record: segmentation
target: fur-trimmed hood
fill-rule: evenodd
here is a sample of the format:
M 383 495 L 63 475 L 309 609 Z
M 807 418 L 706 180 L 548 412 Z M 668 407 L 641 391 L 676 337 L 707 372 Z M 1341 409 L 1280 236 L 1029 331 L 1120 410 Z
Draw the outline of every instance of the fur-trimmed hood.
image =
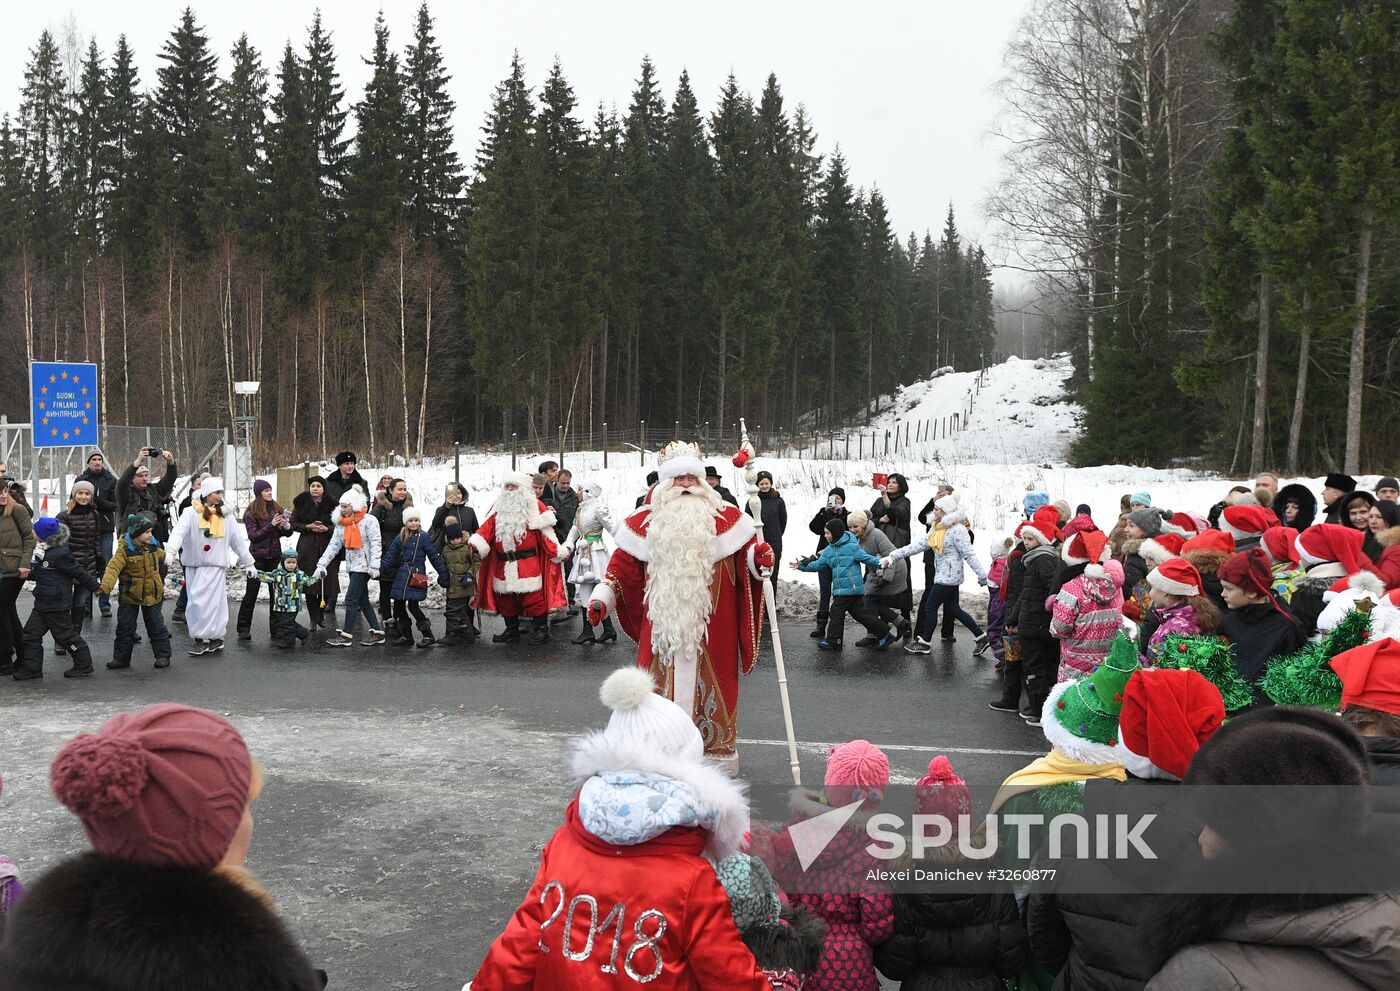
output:
M 588 779 L 605 772 L 638 772 L 672 779 L 683 783 L 693 792 L 701 805 L 713 813 L 714 821 L 706 846 L 706 855 L 717 862 L 738 851 L 748 828 L 749 811 L 745 786 L 708 759 L 696 762 L 654 751 L 641 751 L 617 745 L 607 737 L 603 730 L 574 741 L 571 765 L 574 784 L 581 787 Z
M 38 541 L 47 549 L 53 549 L 59 547 L 65 547 L 69 545 L 71 538 L 71 531 L 68 525 L 60 521 L 58 524 L 58 530 L 54 535 L 46 540 Z
M 1400 546 L 1400 526 L 1395 526 L 1384 529 L 1374 534 L 1377 543 L 1384 547 L 1389 547 Z
M 1182 554 L 1183 558 L 1194 566 L 1203 576 L 1217 574 L 1220 568 L 1229 558 L 1231 554 L 1226 552 L 1209 550 L 1190 550 Z
M 100 987 L 105 991 L 248 991 L 317 991 L 325 985 L 265 899 L 228 876 L 185 867 L 141 865 L 89 852 L 60 863 L 40 877 L 7 920 L 4 943 L 0 947 L 0 989 L 7 991 L 73 991 Z
M 807 975 L 815 971 L 818 965 L 826 935 L 826 926 L 822 919 L 802 905 L 794 903 L 783 907 L 778 924 L 759 926 L 741 932 L 741 936 L 761 969 L 772 972 L 790 971 L 799 975 Z

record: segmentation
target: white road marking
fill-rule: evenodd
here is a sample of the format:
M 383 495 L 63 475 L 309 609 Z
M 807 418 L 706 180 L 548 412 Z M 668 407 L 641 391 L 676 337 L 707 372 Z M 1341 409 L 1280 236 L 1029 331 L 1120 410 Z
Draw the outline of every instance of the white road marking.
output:
M 940 753 L 983 755 L 1041 757 L 1047 753 L 1049 749 L 1032 751 L 944 746 L 889 744 L 877 744 L 885 752 Z M 740 738 L 739 745 L 788 747 L 788 740 L 752 739 Z M 798 741 L 797 746 L 800 751 L 825 753 L 834 743 Z

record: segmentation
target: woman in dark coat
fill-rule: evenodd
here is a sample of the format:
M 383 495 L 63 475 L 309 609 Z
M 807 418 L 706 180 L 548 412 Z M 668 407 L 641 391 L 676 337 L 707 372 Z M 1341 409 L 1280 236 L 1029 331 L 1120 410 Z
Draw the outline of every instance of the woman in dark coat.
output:
M 888 476 L 887 484 L 881 494 L 873 503 L 868 514 L 872 523 L 885 534 L 896 548 L 905 547 L 911 540 L 912 506 L 909 499 L 907 479 L 902 474 L 894 473 Z M 905 589 L 893 607 L 899 611 L 905 624 L 910 624 L 913 607 L 910 562 L 906 559 L 896 565 L 904 569 Z
M 774 487 L 771 473 L 761 470 L 757 476 L 762 528 L 762 539 L 772 547 L 775 561 L 782 561 L 783 535 L 787 522 L 787 511 L 785 501 Z M 771 578 L 773 585 L 774 599 L 776 603 L 778 569 L 774 568 Z
M 288 513 L 274 500 L 271 485 L 260 478 L 253 485 L 254 501 L 244 510 L 243 523 L 248 533 L 249 551 L 253 556 L 256 568 L 261 571 L 272 571 L 280 565 L 282 535 L 292 531 Z M 251 639 L 251 624 L 260 588 L 264 587 L 264 582 L 249 578 L 237 617 L 237 636 L 242 642 Z M 268 613 L 269 634 L 274 631 L 271 607 Z M 269 599 L 273 598 L 273 587 L 268 585 Z
M 96 578 L 101 578 L 106 565 L 101 552 L 102 535 L 104 523 L 100 509 L 96 503 L 96 489 L 92 483 L 80 481 L 75 484 L 66 510 L 58 514 L 58 520 L 68 526 L 70 533 L 68 547 L 84 571 Z M 92 596 L 84 587 L 75 585 L 71 613 L 71 622 L 75 631 L 81 635 L 86 621 L 91 615 Z M 64 650 L 60 645 L 56 653 L 63 654 Z
M 405 481 L 400 478 L 390 478 L 386 475 L 383 486 L 376 494 L 371 513 L 379 523 L 381 535 L 387 545 L 404 527 L 403 513 L 405 509 L 414 506 Z M 386 633 L 393 630 L 395 624 L 392 591 L 396 568 L 391 571 L 381 570 L 378 580 L 380 591 L 378 608 L 381 620 L 386 628 Z
M 456 517 L 459 525 L 468 537 L 480 527 L 473 508 L 469 506 L 469 495 L 464 486 L 456 482 L 449 482 L 446 487 L 444 504 L 436 509 L 429 531 L 436 550 L 441 553 L 446 541 L 445 534 L 446 520 L 449 516 Z
M 298 568 L 309 575 L 313 570 L 328 545 L 334 529 L 333 511 L 336 505 L 327 497 L 324 477 L 314 476 L 309 481 L 307 491 L 294 497 L 290 521 L 292 530 L 298 534 L 296 546 L 299 555 Z M 338 598 L 338 570 L 328 572 L 320 582 L 307 587 L 305 593 L 309 617 L 313 628 L 332 628 L 326 617 L 335 615 L 335 605 Z
M 1315 521 L 1317 510 L 1317 498 L 1305 485 L 1294 483 L 1281 488 L 1275 498 L 1273 508 L 1284 526 L 1290 527 L 1300 532 L 1311 526 Z

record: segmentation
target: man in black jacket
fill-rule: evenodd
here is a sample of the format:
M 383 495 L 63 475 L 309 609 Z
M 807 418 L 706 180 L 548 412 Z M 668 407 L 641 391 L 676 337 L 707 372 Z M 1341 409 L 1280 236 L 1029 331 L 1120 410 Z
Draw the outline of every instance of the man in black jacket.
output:
M 350 451 L 343 451 L 336 455 L 335 462 L 339 470 L 331 474 L 324 482 L 325 496 L 332 507 L 338 505 L 340 498 L 352 487 L 359 486 L 366 499 L 370 498 L 371 490 L 366 481 L 357 469 L 357 455 Z
M 147 513 L 156 521 L 154 532 L 161 543 L 167 542 L 170 534 L 170 515 L 168 507 L 178 473 L 171 451 L 144 447 L 118 480 L 115 489 L 120 520 L 139 513 Z M 151 482 L 148 460 L 160 456 L 166 463 L 164 474 L 158 482 Z
M 731 492 L 721 484 L 721 478 L 715 466 L 710 465 L 706 467 L 706 481 L 720 496 L 722 500 L 738 508 L 737 500 Z
M 104 563 L 112 558 L 114 550 L 114 534 L 118 504 L 116 492 L 118 478 L 106 467 L 104 454 L 93 452 L 88 459 L 86 470 L 74 480 L 85 481 L 93 485 L 95 492 L 93 500 L 101 519 L 100 552 Z M 98 600 L 102 617 L 110 617 L 111 611 L 109 595 L 101 595 Z
M 45 634 L 51 634 L 57 645 L 72 658 L 73 666 L 63 675 L 70 678 L 90 676 L 93 672 L 90 648 L 73 626 L 71 614 L 74 585 L 79 585 L 93 593 L 98 592 L 99 582 L 80 565 L 68 547 L 69 532 L 67 527 L 54 518 L 42 517 L 34 522 L 35 536 L 46 544 L 42 559 L 36 559 L 29 578 L 35 582 L 33 608 L 23 628 L 23 660 L 12 675 L 15 681 L 42 679 Z

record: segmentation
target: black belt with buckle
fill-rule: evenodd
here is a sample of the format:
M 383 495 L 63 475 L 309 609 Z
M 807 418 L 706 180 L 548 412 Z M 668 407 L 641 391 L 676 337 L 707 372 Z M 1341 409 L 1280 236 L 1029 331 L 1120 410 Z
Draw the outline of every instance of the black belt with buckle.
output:
M 502 561 L 511 562 L 529 559 L 537 555 L 537 548 L 523 551 L 508 551 L 502 552 L 501 557 Z

